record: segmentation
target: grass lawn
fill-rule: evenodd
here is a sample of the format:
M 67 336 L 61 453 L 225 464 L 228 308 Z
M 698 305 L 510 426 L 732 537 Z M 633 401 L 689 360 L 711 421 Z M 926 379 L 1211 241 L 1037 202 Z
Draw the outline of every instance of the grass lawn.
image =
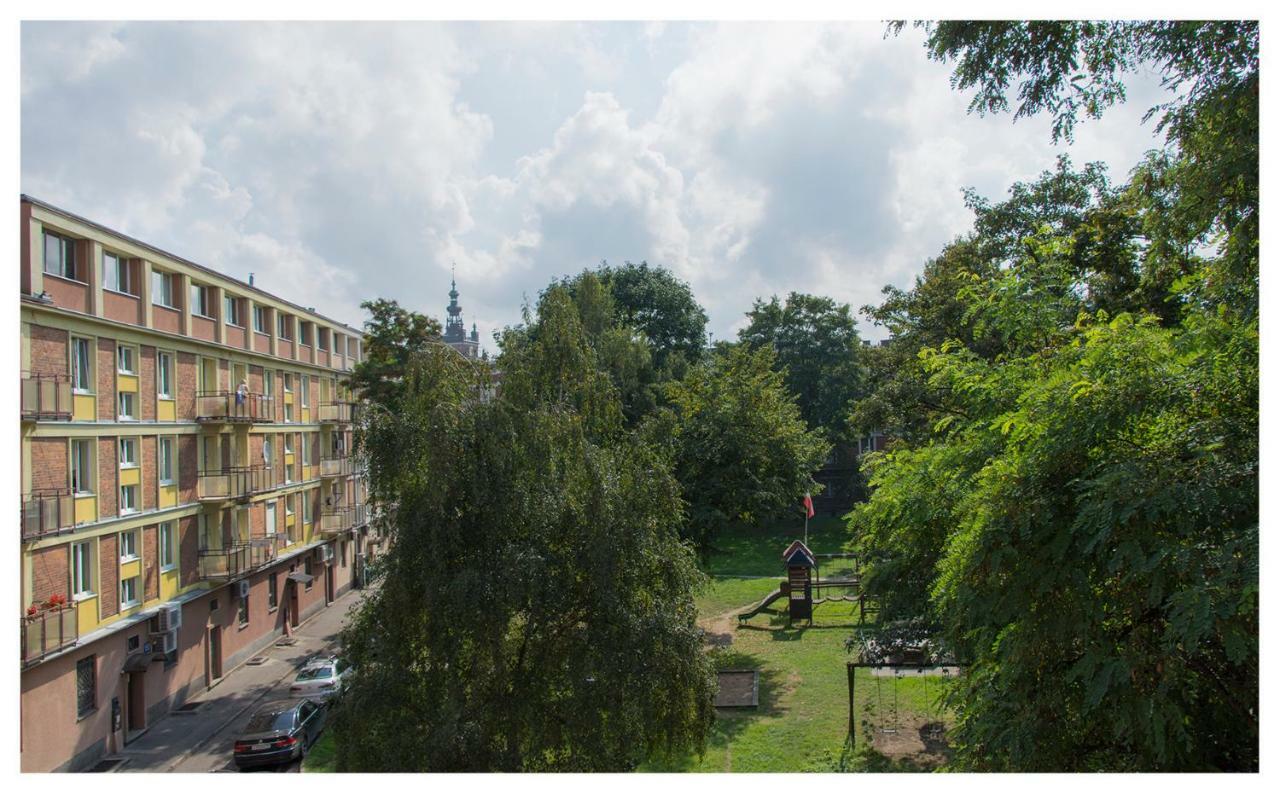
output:
M 324 731 L 308 750 L 308 753 L 302 764 L 302 772 L 306 773 L 317 772 L 335 772 L 336 754 L 335 742 L 331 731 Z
M 859 669 L 855 683 L 857 742 L 852 752 L 847 748 L 848 706 L 845 640 L 857 630 L 859 618 L 856 604 L 839 602 L 816 605 L 813 625 L 788 626 L 783 600 L 739 627 L 736 614 L 774 590 L 785 574 L 780 552 L 804 531 L 800 525 L 793 529 L 740 529 L 720 541 L 709 565 L 713 583 L 697 600 L 703 624 L 715 636 L 733 640 L 728 647 L 714 651 L 718 668 L 757 668 L 760 672 L 760 706 L 754 710 L 720 710 L 704 755 L 666 759 L 645 765 L 644 771 L 796 772 L 842 769 L 887 771 L 930 768 L 945 759 L 946 748 L 921 726 L 941 719 L 936 703 L 942 689 L 937 677 L 878 677 Z M 839 519 L 817 519 L 810 522 L 809 545 L 816 554 L 844 552 L 848 533 Z M 841 560 L 822 565 L 821 577 L 832 578 L 848 572 L 852 566 Z

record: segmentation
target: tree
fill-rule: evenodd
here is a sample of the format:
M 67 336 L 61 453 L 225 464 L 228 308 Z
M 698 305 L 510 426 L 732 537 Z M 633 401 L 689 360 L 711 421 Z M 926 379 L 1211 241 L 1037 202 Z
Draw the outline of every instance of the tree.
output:
M 709 550 L 717 534 L 734 522 L 762 523 L 795 510 L 804 493 L 815 490 L 812 475 L 820 467 L 830 448 L 819 432 L 808 430 L 774 363 L 775 355 L 771 346 L 753 350 L 741 345 L 692 368 L 686 378 L 668 386 L 673 411 L 655 419 L 650 429 L 654 436 L 672 438 L 675 472 L 690 508 L 687 534 L 704 552 Z
M 692 591 L 703 582 L 692 551 L 678 536 L 684 518 L 678 485 L 664 456 L 641 439 L 613 431 L 609 389 L 591 376 L 591 353 L 577 313 L 563 289 L 552 289 L 540 304 L 534 338 L 522 337 L 503 349 L 504 388 L 493 401 L 474 400 L 473 370 L 435 348 L 412 356 L 398 410 L 371 409 L 365 430 L 374 498 L 391 510 L 392 543 L 383 563 L 385 573 L 342 638 L 357 674 L 334 714 L 339 769 L 350 771 L 624 771 L 655 754 L 701 750 L 713 717 L 714 674 L 697 629 Z
M 775 296 L 768 301 L 757 300 L 748 314 L 749 323 L 739 334 L 739 340 L 750 347 L 772 346 L 776 354 L 776 365 L 782 369 L 787 387 L 794 394 L 801 413 L 811 429 L 819 429 L 830 442 L 849 438 L 847 425 L 851 401 L 860 396 L 863 381 L 859 358 L 862 346 L 848 304 L 838 304 L 829 298 L 792 292 L 788 295 L 784 304 Z
M 621 267 L 603 264 L 596 271 L 601 281 L 609 287 L 619 322 L 635 329 L 645 336 L 652 346 L 656 366 L 660 368 L 670 363 L 669 359 L 676 355 L 688 362 L 698 361 L 705 343 L 707 315 L 695 299 L 688 285 L 678 279 L 666 268 L 649 266 L 646 261 L 636 264 L 627 262 Z
M 420 313 L 405 309 L 394 300 L 378 299 L 364 302 L 360 306 L 370 313 L 370 318 L 364 322 L 363 358 L 349 375 L 348 384 L 366 400 L 383 405 L 393 405 L 398 399 L 411 357 L 434 344 L 439 344 L 441 326 L 437 321 Z

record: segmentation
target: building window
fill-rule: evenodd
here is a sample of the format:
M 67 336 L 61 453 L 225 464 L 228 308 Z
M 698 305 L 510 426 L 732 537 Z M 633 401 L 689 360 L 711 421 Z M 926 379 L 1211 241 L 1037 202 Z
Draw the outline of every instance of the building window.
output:
M 284 452 L 287 456 L 293 453 L 293 433 L 286 433 L 284 436 Z
M 309 383 L 310 377 L 304 374 L 299 376 L 299 382 L 301 402 L 301 406 L 306 409 L 309 405 Z
M 134 438 L 122 438 L 119 439 L 119 461 L 122 468 L 137 467 L 137 457 L 136 453 L 137 445 L 137 440 Z
M 103 256 L 104 287 L 111 291 L 133 295 L 135 291 L 130 264 L 128 260 L 116 254 L 104 251 Z
M 277 317 L 278 321 L 278 338 L 285 340 L 292 340 L 292 316 L 282 313 L 278 313 Z
M 119 373 L 124 374 L 132 375 L 136 374 L 134 350 L 131 346 L 125 345 L 117 345 L 117 368 Z
M 139 575 L 120 580 L 120 597 L 121 607 L 127 607 L 134 606 L 140 603 L 138 593 L 138 585 Z
M 313 563 L 314 557 L 309 553 L 304 562 L 304 570 L 308 577 L 314 577 L 314 567 Z M 308 581 L 305 586 L 305 591 L 310 591 L 312 587 L 312 581 Z
M 225 320 L 227 324 L 233 325 L 239 327 L 243 327 L 242 306 L 242 302 L 240 298 L 229 296 L 225 296 Z
M 161 437 L 158 441 L 158 460 L 159 480 L 161 485 L 170 485 L 174 483 L 173 450 L 173 439 L 168 437 Z
M 176 274 L 153 270 L 152 275 L 152 298 L 153 304 L 176 309 L 175 296 L 176 291 L 174 286 Z
M 255 305 L 253 308 L 253 319 L 255 332 L 266 334 L 268 333 L 267 307 Z
M 90 342 L 86 339 L 73 337 L 71 340 L 73 389 L 81 393 L 90 393 L 93 389 L 90 348 Z
M 44 258 L 43 269 L 45 273 L 73 280 L 79 280 L 76 268 L 75 255 L 75 241 L 68 238 L 45 231 L 43 236 L 44 246 Z
M 71 471 L 73 491 L 77 494 L 93 494 L 93 440 L 71 440 Z
M 77 719 L 82 718 L 93 712 L 96 708 L 96 655 L 91 655 L 77 661 L 76 669 Z
M 165 571 L 173 569 L 176 564 L 176 559 L 174 541 L 174 522 L 166 522 L 159 525 L 158 532 L 159 555 L 161 570 Z
M 295 511 L 295 494 L 288 494 L 285 499 L 285 511 L 286 517 L 290 517 L 294 515 Z
M 242 627 L 248 624 L 249 620 L 249 596 L 246 595 L 239 598 L 238 611 L 238 622 Z
M 283 380 L 283 391 L 287 394 L 292 393 L 292 375 L 286 372 L 282 374 Z
M 273 573 L 267 578 L 268 586 L 268 606 L 271 611 L 278 607 L 278 574 Z
M 264 438 L 262 452 L 264 465 L 269 469 L 272 467 L 272 444 L 270 438 Z
M 131 561 L 138 558 L 137 547 L 137 530 L 131 530 L 119 533 L 119 539 L 120 561 L 125 562 Z
M 136 395 L 132 392 L 118 392 L 119 413 L 118 418 L 121 420 L 136 420 Z
M 136 512 L 138 508 L 137 497 L 138 485 L 126 485 L 120 487 L 120 514 Z
M 159 352 L 157 356 L 157 384 L 158 396 L 165 399 L 173 399 L 173 355 L 166 352 Z
M 212 288 L 206 285 L 191 284 L 191 311 L 197 315 L 212 319 Z
M 312 515 L 313 491 L 307 491 L 302 494 L 303 516 L 303 520 L 304 524 L 310 524 L 312 520 Z
M 299 341 L 301 345 L 311 345 L 310 336 L 311 323 L 304 322 L 299 324 Z
M 264 395 L 268 398 L 272 398 L 274 395 L 274 373 L 270 370 L 264 370 L 263 381 Z
M 284 422 L 289 423 L 294 422 L 293 415 L 293 407 L 291 403 L 284 403 Z
M 317 336 L 318 348 L 322 351 L 328 351 L 329 331 L 325 328 L 318 328 Z
M 72 579 L 73 597 L 81 598 L 93 595 L 93 562 L 91 540 L 72 544 L 71 550 L 72 562 Z

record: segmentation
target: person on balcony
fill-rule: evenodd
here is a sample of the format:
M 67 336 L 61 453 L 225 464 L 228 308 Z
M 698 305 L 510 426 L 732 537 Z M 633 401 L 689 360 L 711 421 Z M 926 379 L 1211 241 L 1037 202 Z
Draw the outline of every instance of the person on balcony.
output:
M 236 415 L 244 415 L 244 407 L 246 402 L 248 391 L 247 383 L 242 378 L 235 393 Z

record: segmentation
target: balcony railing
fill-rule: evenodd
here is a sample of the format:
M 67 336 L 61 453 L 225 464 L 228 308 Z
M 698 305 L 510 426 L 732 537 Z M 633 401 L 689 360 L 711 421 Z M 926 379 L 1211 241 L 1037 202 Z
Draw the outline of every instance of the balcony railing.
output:
M 274 397 L 256 393 L 239 394 L 234 391 L 206 391 L 196 393 L 196 421 L 204 422 L 269 423 L 274 421 Z
M 34 664 L 52 654 L 75 645 L 78 640 L 78 611 L 72 604 L 60 609 L 44 610 L 33 616 L 25 616 L 21 618 L 21 661 L 24 666 Z
M 344 454 L 338 454 L 320 458 L 320 475 L 323 477 L 336 477 L 347 476 L 353 473 L 353 461 L 350 455 Z
M 264 537 L 254 538 L 249 541 L 249 564 L 252 569 L 257 569 L 274 562 L 289 543 L 287 536 L 280 534 L 272 534 Z
M 23 373 L 21 381 L 21 417 L 23 421 L 69 421 L 72 417 L 72 397 L 71 384 L 67 376 Z
M 231 579 L 250 572 L 250 546 L 246 544 L 235 544 L 217 548 L 201 548 L 198 552 L 198 575 L 201 580 Z
M 201 501 L 223 501 L 245 499 L 256 493 L 268 490 L 272 487 L 268 471 L 263 466 L 241 466 L 198 472 L 197 498 Z
M 320 515 L 320 530 L 324 533 L 342 533 L 367 523 L 367 512 L 365 503 L 348 506 L 341 505 L 327 508 Z
M 30 540 L 72 530 L 75 524 L 74 500 L 70 489 L 42 489 L 23 495 L 21 514 L 23 540 Z
M 353 404 L 349 402 L 336 402 L 321 403 L 318 407 L 319 422 L 325 424 L 347 424 L 351 422 L 353 417 Z

